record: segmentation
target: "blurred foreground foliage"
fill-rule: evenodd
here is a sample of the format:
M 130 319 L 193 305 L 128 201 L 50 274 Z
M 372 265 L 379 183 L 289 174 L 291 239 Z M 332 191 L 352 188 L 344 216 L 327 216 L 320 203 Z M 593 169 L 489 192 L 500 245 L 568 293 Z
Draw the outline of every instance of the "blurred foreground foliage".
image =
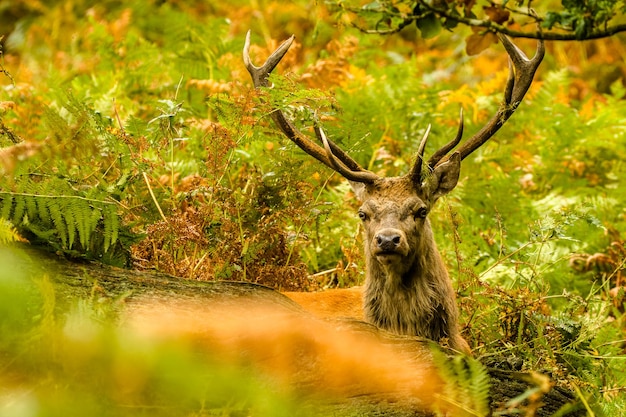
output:
M 4 266 L 0 272 L 0 366 L 2 370 L 0 377 L 0 417 L 60 416 L 138 416 L 142 415 L 161 416 L 185 415 L 190 416 L 235 415 L 279 416 L 308 415 L 307 411 L 297 405 L 292 396 L 273 388 L 270 381 L 244 367 L 235 367 L 212 353 L 211 347 L 202 349 L 197 340 L 179 338 L 172 340 L 149 338 L 130 332 L 114 320 L 114 300 L 105 300 L 94 287 L 92 297 L 70 302 L 62 317 L 55 314 L 59 303 L 50 279 L 49 270 L 18 248 L 1 245 L 0 260 Z
M 273 81 L 280 87 L 263 93 L 293 114 L 305 132 L 319 116 L 330 136 L 365 166 L 382 175 L 401 175 L 410 166 L 423 130 L 432 122 L 430 152 L 454 135 L 460 106 L 465 110 L 468 136 L 485 123 L 498 105 L 508 71 L 505 53 L 497 45 L 470 59 L 463 52 L 463 40 L 473 32 L 460 30 L 423 40 L 414 25 L 390 37 L 368 36 L 337 24 L 335 9 L 309 3 L 253 2 L 100 2 L 94 5 L 82 1 L 2 2 L 1 17 L 11 21 L 2 40 L 0 108 L 0 243 L 20 237 L 68 256 L 101 260 L 114 265 L 152 268 L 193 279 L 242 279 L 285 289 L 312 289 L 358 284 L 364 278 L 357 205 L 345 182 L 282 138 L 272 124 L 240 61 L 244 32 L 253 29 L 253 58 L 264 59 L 282 39 L 295 32 L 297 43 L 282 62 Z M 617 415 L 626 408 L 625 333 L 626 195 L 623 191 L 626 174 L 626 78 L 624 37 L 620 36 L 586 43 L 553 44 L 526 99 L 502 131 L 464 163 L 460 185 L 431 216 L 439 246 L 457 283 L 466 337 L 483 363 L 506 361 L 511 369 L 544 371 L 572 386 L 597 415 Z M 29 326 L 46 315 L 36 309 L 17 321 L 10 319 L 26 305 L 22 295 L 6 292 L 6 343 L 18 342 L 16 326 Z M 104 368 L 115 351 L 93 342 Z M 101 388 L 85 380 L 85 387 L 93 396 Z M 33 355 L 45 364 L 45 348 Z M 534 41 L 518 41 L 523 48 L 532 48 Z M 57 363 L 72 363 L 72 354 Z

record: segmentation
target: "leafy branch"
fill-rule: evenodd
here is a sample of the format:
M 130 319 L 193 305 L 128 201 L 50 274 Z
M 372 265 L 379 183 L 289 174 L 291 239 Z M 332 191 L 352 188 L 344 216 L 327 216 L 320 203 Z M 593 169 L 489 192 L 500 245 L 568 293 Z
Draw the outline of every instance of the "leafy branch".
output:
M 527 38 L 560 41 L 575 41 L 605 38 L 626 31 L 626 24 L 610 23 L 623 16 L 626 6 L 621 0 L 575 2 L 563 0 L 561 9 L 556 9 L 536 11 L 531 8 L 531 1 L 524 0 L 518 3 L 520 7 L 510 7 L 506 1 L 501 3 L 492 2 L 487 6 L 479 5 L 475 2 L 460 0 L 444 2 L 420 0 L 416 3 L 407 1 L 378 0 L 361 7 L 354 7 L 339 0 L 335 4 L 344 12 L 351 16 L 351 24 L 365 33 L 386 35 L 396 33 L 413 24 L 419 28 L 424 38 L 435 36 L 443 29 L 454 30 L 459 24 L 470 27 L 475 31 L 498 33 L 517 38 Z M 528 30 L 519 28 L 530 25 L 533 29 Z

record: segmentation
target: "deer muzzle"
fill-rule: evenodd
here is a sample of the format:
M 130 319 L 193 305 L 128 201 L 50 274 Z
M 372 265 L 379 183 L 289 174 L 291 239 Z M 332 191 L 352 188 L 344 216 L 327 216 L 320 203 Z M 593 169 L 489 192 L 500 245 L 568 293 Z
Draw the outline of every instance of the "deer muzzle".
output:
M 401 257 L 406 255 L 408 251 L 408 247 L 404 233 L 400 230 L 391 228 L 387 228 L 379 231 L 375 234 L 373 244 L 373 253 L 380 261 L 387 262 L 391 262 L 393 258 Z

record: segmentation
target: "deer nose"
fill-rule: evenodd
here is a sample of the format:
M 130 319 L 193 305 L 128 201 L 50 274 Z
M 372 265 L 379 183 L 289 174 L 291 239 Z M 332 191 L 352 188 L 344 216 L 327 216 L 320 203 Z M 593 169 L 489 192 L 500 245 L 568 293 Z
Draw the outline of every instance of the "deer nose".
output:
M 389 251 L 395 251 L 401 242 L 401 235 L 396 231 L 391 230 L 387 230 L 379 233 L 375 237 L 376 243 L 379 249 L 384 252 Z

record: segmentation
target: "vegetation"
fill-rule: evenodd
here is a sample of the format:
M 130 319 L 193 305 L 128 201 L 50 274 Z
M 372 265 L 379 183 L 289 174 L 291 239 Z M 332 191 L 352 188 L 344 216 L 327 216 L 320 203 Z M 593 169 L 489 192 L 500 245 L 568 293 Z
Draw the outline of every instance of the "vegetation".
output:
M 586 0 L 580 1 L 564 0 L 560 2 L 548 1 L 539 3 L 528 0 L 493 2 L 484 2 L 473 0 L 428 1 L 376 0 L 366 3 L 361 1 L 341 0 L 331 0 L 331 4 L 339 9 L 345 14 L 348 21 L 364 32 L 384 34 L 395 33 L 414 23 L 425 39 L 435 36 L 444 29 L 453 30 L 460 25 L 471 27 L 473 33 L 467 39 L 468 52 L 478 53 L 497 40 L 493 33 L 501 33 L 515 37 L 541 38 L 560 41 L 597 39 L 611 36 L 626 31 L 624 16 L 626 12 L 626 4 L 621 0 Z
M 285 289 L 314 289 L 357 284 L 364 277 L 357 207 L 346 182 L 284 140 L 267 118 L 268 107 L 254 90 L 240 59 L 245 31 L 252 29 L 255 56 L 262 57 L 293 32 L 298 43 L 286 56 L 273 79 L 276 88 L 261 92 L 298 119 L 304 132 L 319 118 L 330 136 L 365 166 L 382 175 L 400 175 L 411 165 L 421 133 L 432 122 L 431 152 L 455 134 L 459 108 L 464 108 L 467 136 L 484 124 L 499 104 L 507 75 L 506 54 L 480 31 L 501 27 L 480 25 L 478 30 L 459 26 L 454 32 L 424 29 L 438 25 L 450 28 L 453 22 L 426 2 L 375 2 L 356 11 L 344 1 L 313 5 L 308 2 L 212 2 L 102 1 L 95 5 L 81 0 L 48 2 L 0 1 L 0 20 L 12 22 L 1 42 L 0 73 L 0 241 L 4 266 L 22 256 L 9 243 L 20 238 L 73 258 L 97 259 L 113 265 L 151 268 L 194 279 L 242 279 Z M 457 285 L 466 337 L 482 364 L 543 372 L 573 389 L 590 415 L 621 415 L 626 409 L 625 267 L 626 263 L 626 164 L 626 77 L 624 37 L 619 35 L 585 43 L 549 43 L 549 52 L 524 103 L 498 135 L 463 163 L 461 183 L 430 216 L 439 245 Z M 119 393 L 108 384 L 108 391 L 79 369 L 98 362 L 102 385 L 116 380 L 114 363 L 131 363 L 143 353 L 131 349 L 102 314 L 97 299 L 76 300 L 76 310 L 63 319 L 89 330 L 89 342 L 68 342 L 67 326 L 52 319 L 54 297 L 42 271 L 34 282 L 18 266 L 3 268 L 0 278 L 0 362 L 4 371 L 0 386 L 11 386 L 19 407 L 39 407 L 6 415 L 93 414 L 99 392 L 113 402 Z M 198 399 L 196 380 L 158 380 L 164 365 L 186 370 L 197 379 L 209 371 L 218 376 L 208 390 L 236 386 L 256 407 L 256 415 L 292 414 L 282 398 L 266 398 L 249 376 L 222 374 L 218 366 L 200 369 L 187 346 L 164 346 L 144 365 L 141 400 L 181 392 Z M 581 2 L 602 11 L 594 14 L 566 1 L 545 3 L 554 8 L 538 11 L 545 35 L 558 27 L 580 39 L 619 26 L 624 2 Z M 516 27 L 489 17 L 489 7 L 510 11 L 511 3 L 468 2 L 461 16 Z M 202 408 L 189 406 L 198 416 L 251 408 L 214 395 Z M 373 29 L 364 18 L 397 33 L 387 37 L 364 34 L 350 26 Z M 39 390 L 25 393 L 16 388 L 37 379 Z M 85 388 L 80 402 L 73 403 L 77 386 Z M 464 37 L 470 53 L 484 52 L 470 59 L 462 49 Z M 407 16 L 391 19 L 391 5 Z M 449 371 L 462 380 L 462 365 Z M 517 41 L 524 48 L 533 48 L 534 41 Z M 452 14 L 458 2 L 443 2 Z

